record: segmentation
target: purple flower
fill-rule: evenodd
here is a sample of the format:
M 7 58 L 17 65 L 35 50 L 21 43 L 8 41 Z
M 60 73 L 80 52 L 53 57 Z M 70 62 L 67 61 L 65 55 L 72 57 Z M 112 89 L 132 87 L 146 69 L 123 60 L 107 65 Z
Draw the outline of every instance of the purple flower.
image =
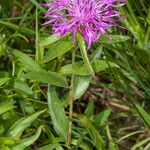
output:
M 77 31 L 78 32 L 80 32 L 88 44 L 88 48 L 90 47 L 92 42 L 94 42 L 98 40 L 102 34 L 106 33 L 106 31 L 110 31 L 110 27 L 115 26 L 123 27 L 119 26 L 117 22 L 121 19 L 121 13 L 115 9 L 122 6 L 125 4 L 125 0 L 53 0 L 53 2 L 48 4 L 44 4 L 44 6 L 50 7 L 45 15 L 45 16 L 50 18 L 51 19 L 44 24 L 52 24 L 52 29 L 53 33 L 60 33 L 61 37 L 67 33 L 72 32 L 74 40 L 75 40 Z

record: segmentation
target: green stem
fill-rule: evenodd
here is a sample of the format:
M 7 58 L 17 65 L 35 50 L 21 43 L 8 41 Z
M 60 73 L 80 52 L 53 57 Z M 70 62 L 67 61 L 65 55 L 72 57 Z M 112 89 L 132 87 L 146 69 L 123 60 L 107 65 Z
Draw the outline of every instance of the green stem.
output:
M 69 111 L 69 115 L 70 119 L 69 126 L 68 134 L 67 143 L 68 150 L 72 149 L 71 148 L 71 143 L 72 129 L 72 122 L 73 108 L 74 94 L 74 81 L 75 75 L 74 70 L 71 77 L 70 90 L 70 94 L 69 105 L 70 103 Z M 73 48 L 72 53 L 72 65 L 74 68 L 75 62 L 75 48 Z

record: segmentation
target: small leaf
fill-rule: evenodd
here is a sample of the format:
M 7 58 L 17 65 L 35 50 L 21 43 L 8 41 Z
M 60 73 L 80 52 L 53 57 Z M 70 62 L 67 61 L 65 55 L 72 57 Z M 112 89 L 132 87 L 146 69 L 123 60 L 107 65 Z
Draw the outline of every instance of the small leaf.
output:
M 94 101 L 92 100 L 90 100 L 86 108 L 84 113 L 87 118 L 89 118 L 93 116 L 94 112 Z
M 7 137 L 0 137 L 0 143 L 2 143 L 6 145 L 13 145 L 15 142 L 15 140 L 11 138 Z
M 29 71 L 33 71 L 42 70 L 41 66 L 35 61 L 27 55 L 19 51 L 15 50 L 13 52 L 14 54 L 25 68 Z
M 37 140 L 40 135 L 43 128 L 43 126 L 40 126 L 37 130 L 37 132 L 32 136 L 28 138 L 24 139 L 19 142 L 17 143 L 19 144 L 17 144 L 10 149 L 15 150 L 23 150 L 32 144 Z
M 5 78 L 0 78 L 0 86 L 1 86 L 9 81 L 11 78 L 7 77 L 3 77 Z
M 62 37 L 58 34 L 54 34 L 48 37 L 45 37 L 44 39 L 44 37 L 40 39 L 39 44 L 40 47 L 44 47 L 54 43 L 60 39 Z
M 47 96 L 48 94 L 48 103 L 49 111 L 54 127 L 57 133 L 61 135 L 66 141 L 67 139 L 68 129 L 69 121 L 65 114 L 65 112 L 58 98 L 54 87 L 50 86 L 49 85 Z
M 148 127 L 148 128 L 150 132 L 150 114 L 147 113 L 140 105 L 135 103 L 135 107 L 139 115 L 142 119 L 145 125 Z
M 85 92 L 89 86 L 89 84 L 91 80 L 91 76 L 76 76 L 74 80 L 74 98 L 75 100 L 80 98 Z M 69 103 L 69 101 L 70 95 L 68 91 L 67 94 L 62 98 L 61 103 L 62 101 L 62 106 L 65 107 L 67 107 Z
M 68 87 L 68 85 L 66 79 L 61 75 L 57 73 L 44 70 L 40 70 L 42 71 L 33 71 L 29 73 L 29 78 L 33 80 L 35 80 L 39 82 L 52 84 L 53 85 L 63 87 Z
M 18 92 L 22 94 L 26 94 L 29 95 L 33 94 L 33 91 L 32 90 L 26 82 L 18 80 L 15 80 L 14 87 L 14 89 Z
M 42 62 L 40 63 L 46 63 L 55 58 L 60 56 L 65 53 L 71 50 L 73 47 L 74 46 L 73 43 L 72 43 L 68 41 L 60 41 L 58 42 L 51 47 L 48 51 L 44 57 Z
M 19 138 L 24 130 L 32 124 L 30 123 L 32 123 L 36 120 L 38 116 L 45 112 L 45 110 L 41 110 L 43 111 L 40 111 L 34 114 L 27 117 L 23 117 L 18 120 L 12 125 L 7 134 L 8 134 L 9 137 L 15 138 Z
M 11 100 L 7 100 L 0 103 L 0 115 L 16 107 L 14 105 L 15 103 L 15 101 Z
M 104 124 L 107 120 L 111 113 L 111 109 L 107 109 L 95 115 L 93 119 L 94 120 L 94 124 L 98 126 L 103 126 Z

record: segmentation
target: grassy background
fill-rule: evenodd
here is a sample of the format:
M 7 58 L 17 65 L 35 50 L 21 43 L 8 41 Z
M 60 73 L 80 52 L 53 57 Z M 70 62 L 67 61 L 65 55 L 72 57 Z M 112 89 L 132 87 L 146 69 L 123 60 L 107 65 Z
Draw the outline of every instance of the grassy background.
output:
M 94 149 L 103 150 L 130 150 L 143 149 L 150 150 L 150 114 L 150 20 L 150 13 L 149 0 L 126 0 L 126 6 L 120 10 L 125 18 L 122 24 L 127 29 L 123 30 L 114 27 L 111 34 L 112 40 L 111 42 L 108 36 L 104 35 L 100 38 L 98 42 L 94 43 L 88 52 L 88 57 L 96 75 L 93 79 L 83 62 L 86 62 L 80 51 L 80 43 L 76 51 L 76 56 L 75 71 L 71 64 L 71 53 L 73 49 L 72 39 L 71 34 L 61 38 L 56 35 L 50 35 L 51 27 L 41 26 L 45 21 L 43 15 L 47 10 L 40 5 L 44 1 L 28 0 L 0 0 L 0 149 L 5 150 L 28 150 L 32 149 L 43 150 L 58 149 L 56 150 L 67 149 L 66 144 L 69 118 L 68 117 L 68 110 L 69 88 L 71 74 L 75 72 L 74 88 L 75 96 L 73 118 L 72 145 L 71 149 L 77 149 L 90 150 Z

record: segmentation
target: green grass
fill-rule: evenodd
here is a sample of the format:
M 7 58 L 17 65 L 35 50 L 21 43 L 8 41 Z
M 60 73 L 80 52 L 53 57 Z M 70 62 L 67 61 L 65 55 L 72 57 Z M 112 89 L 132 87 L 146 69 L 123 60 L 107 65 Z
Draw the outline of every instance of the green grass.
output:
M 143 149 L 148 150 L 150 147 L 150 68 L 150 8 L 147 0 L 131 1 L 127 0 L 127 5 L 120 10 L 125 18 L 122 24 L 127 29 L 123 30 L 113 27 L 111 35 L 112 41 L 104 34 L 99 41 L 93 44 L 88 53 L 85 53 L 85 43 L 78 34 L 78 45 L 76 49 L 72 42 L 72 37 L 70 34 L 63 37 L 50 34 L 51 30 L 51 26 L 42 26 L 45 20 L 43 14 L 47 10 L 40 5 L 44 1 L 28 0 L 0 0 L 0 149 L 5 150 L 29 150 L 33 149 L 42 150 L 49 150 L 53 149 L 60 150 L 67 149 L 69 122 L 72 122 L 72 127 L 71 150 L 81 149 L 86 150 L 91 150 L 95 149 L 100 150 L 130 150 L 139 150 Z M 74 75 L 74 80 L 72 85 L 74 97 L 73 112 L 69 118 L 70 82 L 72 74 Z M 73 66 L 71 57 L 74 50 L 76 56 L 74 65 Z

